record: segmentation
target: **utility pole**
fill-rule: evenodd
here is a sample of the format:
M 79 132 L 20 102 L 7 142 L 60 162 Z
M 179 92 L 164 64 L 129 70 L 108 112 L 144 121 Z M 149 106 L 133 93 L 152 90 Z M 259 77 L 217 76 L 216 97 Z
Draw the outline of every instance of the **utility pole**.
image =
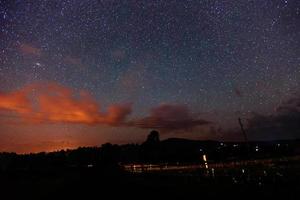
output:
M 243 135 L 247 148 L 247 152 L 248 156 L 247 154 L 248 157 L 250 153 L 249 144 L 246 132 L 244 129 L 244 128 L 241 118 L 238 118 L 238 121 L 241 128 L 241 131 Z
M 241 118 L 238 118 L 238 121 L 241 128 L 241 131 L 244 137 L 245 142 L 248 144 L 248 139 L 246 133 L 244 129 L 243 122 L 242 124 Z

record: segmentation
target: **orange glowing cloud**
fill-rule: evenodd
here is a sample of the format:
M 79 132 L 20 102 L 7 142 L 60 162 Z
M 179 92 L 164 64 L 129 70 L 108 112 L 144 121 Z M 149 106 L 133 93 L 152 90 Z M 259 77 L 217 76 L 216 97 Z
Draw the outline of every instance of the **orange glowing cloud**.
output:
M 106 112 L 100 112 L 100 106 L 90 94 L 84 91 L 80 91 L 78 95 L 70 88 L 54 83 L 40 83 L 38 84 L 34 84 L 28 85 L 21 89 L 13 92 L 0 94 L 0 110 L 3 109 L 15 112 L 25 121 L 36 122 L 60 122 L 71 123 L 94 124 L 104 124 L 113 126 L 117 126 L 123 123 L 126 118 L 131 112 L 131 105 L 127 104 L 121 105 L 111 105 Z
M 2 109 L 14 111 L 20 114 L 23 114 L 30 113 L 32 109 L 30 103 L 30 102 L 27 96 L 29 87 L 24 87 L 23 89 L 15 91 L 8 93 L 1 93 L 0 91 L 0 109 Z

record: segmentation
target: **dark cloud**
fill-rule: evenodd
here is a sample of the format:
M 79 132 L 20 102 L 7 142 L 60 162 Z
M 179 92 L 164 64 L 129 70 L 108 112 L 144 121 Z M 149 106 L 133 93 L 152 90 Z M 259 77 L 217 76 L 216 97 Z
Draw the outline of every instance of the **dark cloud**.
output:
M 34 46 L 29 44 L 24 43 L 20 45 L 19 48 L 20 52 L 24 55 L 39 56 L 41 56 L 42 52 L 41 54 L 41 49 L 38 48 Z
M 287 101 L 282 104 L 277 108 L 275 113 L 271 115 L 264 115 L 255 113 L 252 118 L 248 119 L 248 127 L 247 131 L 250 136 L 267 139 L 288 138 L 300 138 L 300 99 L 298 96 Z
M 188 108 L 186 106 L 182 105 L 164 104 L 162 104 L 157 107 L 152 108 L 149 116 L 136 120 L 130 123 L 131 126 L 135 126 L 141 128 L 158 129 L 164 131 L 187 130 L 193 129 L 194 127 L 211 124 L 211 122 L 201 119 L 200 119 L 196 116 L 192 115 Z
M 74 65 L 80 67 L 84 67 L 84 66 L 81 59 L 79 58 L 74 57 L 70 56 L 66 56 L 64 59 L 64 61 L 67 65 L 68 64 Z
M 111 55 L 114 60 L 116 61 L 120 61 L 126 58 L 126 52 L 124 50 L 120 49 L 115 49 L 117 50 L 112 51 Z

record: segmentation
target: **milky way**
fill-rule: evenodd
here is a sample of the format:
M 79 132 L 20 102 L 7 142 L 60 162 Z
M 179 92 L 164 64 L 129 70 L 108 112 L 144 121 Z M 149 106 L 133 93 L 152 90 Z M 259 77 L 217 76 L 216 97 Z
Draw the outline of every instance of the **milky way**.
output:
M 92 0 L 88 1 L 74 0 L 28 1 L 0 0 L 0 107 L 1 113 L 0 138 L 4 141 L 0 145 L 0 150 L 34 151 L 45 150 L 83 145 L 97 145 L 104 142 L 140 142 L 151 128 L 172 127 L 166 131 L 165 136 L 176 136 L 200 139 L 240 139 L 227 132 L 236 128 L 238 116 L 245 120 L 260 115 L 276 115 L 277 109 L 289 101 L 299 96 L 300 68 L 300 2 L 296 0 L 250 1 L 238 0 L 230 1 L 212 0 L 202 1 L 184 0 L 172 1 L 142 1 Z M 23 113 L 16 112 L 16 108 L 10 109 L 18 103 L 19 97 L 11 96 L 32 84 L 48 84 L 52 83 L 72 91 L 68 99 L 77 110 L 72 110 L 69 102 L 68 111 L 61 112 L 61 107 L 52 108 L 61 114 L 76 115 L 84 109 L 85 117 L 90 117 L 85 107 L 78 109 L 77 98 L 85 90 L 97 107 L 100 116 L 110 113 L 109 107 L 117 105 L 131 105 L 120 123 L 109 126 L 101 123 L 94 126 L 64 122 L 58 124 L 53 122 L 46 124 L 29 124 L 17 119 L 24 117 Z M 39 101 L 30 99 L 40 95 L 36 94 L 27 99 L 34 105 Z M 39 116 L 43 110 L 40 108 L 30 111 Z M 178 123 L 180 128 L 176 129 L 170 122 Z M 178 117 L 172 119 L 172 115 L 178 111 Z M 160 116 L 152 114 L 158 109 Z M 41 138 L 33 141 L 33 137 Z M 16 104 L 7 104 L 8 101 Z M 279 137 L 284 138 L 280 132 Z

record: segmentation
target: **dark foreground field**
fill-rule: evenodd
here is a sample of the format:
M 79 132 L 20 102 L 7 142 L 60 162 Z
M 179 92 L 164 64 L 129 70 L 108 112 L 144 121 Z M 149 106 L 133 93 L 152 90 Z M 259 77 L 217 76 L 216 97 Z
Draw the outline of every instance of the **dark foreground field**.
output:
M 300 185 L 300 166 L 298 162 L 294 163 L 293 162 L 264 166 L 262 165 L 245 167 L 223 168 L 211 169 L 208 171 L 204 169 L 176 171 L 171 171 L 140 173 L 131 173 L 116 169 L 90 168 L 76 168 L 32 170 L 7 171 L 1 173 L 0 178 L 1 199 L 106 199 L 110 198 L 135 199 L 205 199 L 209 198 L 252 199 L 258 198 L 271 199 L 299 199 Z

